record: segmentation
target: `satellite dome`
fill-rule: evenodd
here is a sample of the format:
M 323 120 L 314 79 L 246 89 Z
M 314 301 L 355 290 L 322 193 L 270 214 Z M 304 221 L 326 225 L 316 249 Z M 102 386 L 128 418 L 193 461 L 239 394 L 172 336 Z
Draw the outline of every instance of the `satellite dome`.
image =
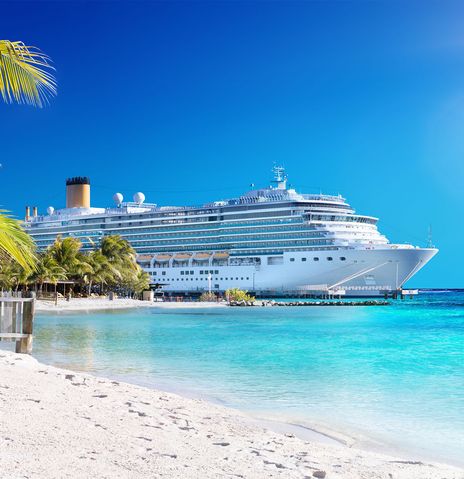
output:
M 140 205 L 145 201 L 145 196 L 142 192 L 138 192 L 134 194 L 133 198 L 134 202 Z
M 49 215 L 53 215 L 54 211 L 55 211 L 53 206 L 49 206 L 47 209 L 48 216 Z
M 123 195 L 120 193 L 116 193 L 113 195 L 113 199 L 115 203 L 119 206 L 123 201 Z

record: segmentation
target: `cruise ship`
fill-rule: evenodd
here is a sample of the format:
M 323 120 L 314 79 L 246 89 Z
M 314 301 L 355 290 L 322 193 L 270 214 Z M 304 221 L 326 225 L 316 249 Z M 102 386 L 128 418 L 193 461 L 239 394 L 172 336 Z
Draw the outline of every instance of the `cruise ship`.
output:
M 359 214 L 339 195 L 303 194 L 288 186 L 283 167 L 273 167 L 274 176 L 271 186 L 259 189 L 254 188 L 237 198 L 212 202 L 199 206 L 162 206 L 146 203 L 144 193 L 135 193 L 131 202 L 124 202 L 120 192 L 113 196 L 114 206 L 106 208 L 92 207 L 90 203 L 90 182 L 88 177 L 69 178 L 66 182 L 66 208 L 56 209 L 49 207 L 46 214 L 40 216 L 36 208 L 26 207 L 25 227 L 41 251 L 50 246 L 58 235 L 80 238 L 84 250 L 94 249 L 105 235 L 119 235 L 128 240 L 137 253 L 138 262 L 150 275 L 152 283 L 167 293 L 200 293 L 206 291 L 222 292 L 234 286 L 261 295 L 295 294 L 300 295 L 319 293 L 352 296 L 392 296 L 438 252 L 435 248 L 391 243 L 377 228 L 378 218 Z

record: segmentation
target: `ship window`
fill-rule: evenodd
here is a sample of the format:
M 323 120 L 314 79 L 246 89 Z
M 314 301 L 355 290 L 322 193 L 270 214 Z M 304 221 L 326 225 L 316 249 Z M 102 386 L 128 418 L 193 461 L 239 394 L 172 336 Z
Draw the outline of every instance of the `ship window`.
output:
M 194 273 L 194 271 L 190 271 L 190 274 L 193 275 Z
M 245 278 L 248 280 L 249 280 L 249 277 Z
M 346 257 L 340 257 L 341 262 L 342 261 L 345 261 L 346 259 Z
M 220 271 L 216 270 L 215 269 L 214 274 L 219 274 L 219 272 Z
M 313 260 L 315 261 L 319 261 L 319 258 L 318 257 L 314 257 Z
M 328 261 L 332 261 L 334 259 L 331 257 L 327 257 L 327 258 Z
M 237 280 L 240 278 L 236 277 L 236 281 Z
M 184 271 L 181 271 L 180 274 L 183 275 L 184 275 Z
M 290 258 L 290 261 L 293 262 L 295 261 L 295 258 Z
M 301 261 L 304 262 L 308 259 L 304 257 L 305 258 L 301 258 Z
M 163 270 L 162 275 L 165 276 L 166 274 L 165 270 L 164 272 Z
M 243 280 L 243 277 L 241 277 L 241 280 Z

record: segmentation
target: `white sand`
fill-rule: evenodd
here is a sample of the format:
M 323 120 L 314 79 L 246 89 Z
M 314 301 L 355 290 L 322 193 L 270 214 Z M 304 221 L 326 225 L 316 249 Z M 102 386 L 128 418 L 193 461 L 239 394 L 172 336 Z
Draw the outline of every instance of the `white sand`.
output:
M 450 467 L 398 459 L 349 447 L 311 442 L 264 429 L 239 412 L 197 400 L 42 365 L 31 357 L 0 351 L 0 478 L 159 478 L 302 478 L 323 477 L 322 471 L 330 478 L 363 479 L 464 478 L 464 471 Z
M 190 308 L 201 308 L 222 307 L 226 306 L 226 303 L 192 302 L 153 302 L 122 298 L 118 298 L 111 301 L 105 298 L 73 298 L 69 301 L 60 298 L 57 305 L 53 301 L 48 301 L 38 300 L 35 307 L 36 311 L 41 312 L 88 311 L 121 309 L 142 308 L 151 307 L 175 309 Z

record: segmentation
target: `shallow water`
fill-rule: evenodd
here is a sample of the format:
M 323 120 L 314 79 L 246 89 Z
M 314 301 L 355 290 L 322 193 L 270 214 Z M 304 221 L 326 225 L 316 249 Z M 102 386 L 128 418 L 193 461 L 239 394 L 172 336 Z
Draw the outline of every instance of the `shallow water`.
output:
M 423 294 L 416 300 L 399 301 L 387 307 L 317 307 L 231 308 L 179 310 L 150 309 L 94 313 L 40 314 L 35 323 L 34 355 L 43 362 L 215 400 L 228 406 L 304 424 L 322 424 L 333 428 L 365 435 L 388 446 L 396 446 L 430 458 L 459 463 L 464 455 L 464 293 L 444 293 L 440 294 Z

